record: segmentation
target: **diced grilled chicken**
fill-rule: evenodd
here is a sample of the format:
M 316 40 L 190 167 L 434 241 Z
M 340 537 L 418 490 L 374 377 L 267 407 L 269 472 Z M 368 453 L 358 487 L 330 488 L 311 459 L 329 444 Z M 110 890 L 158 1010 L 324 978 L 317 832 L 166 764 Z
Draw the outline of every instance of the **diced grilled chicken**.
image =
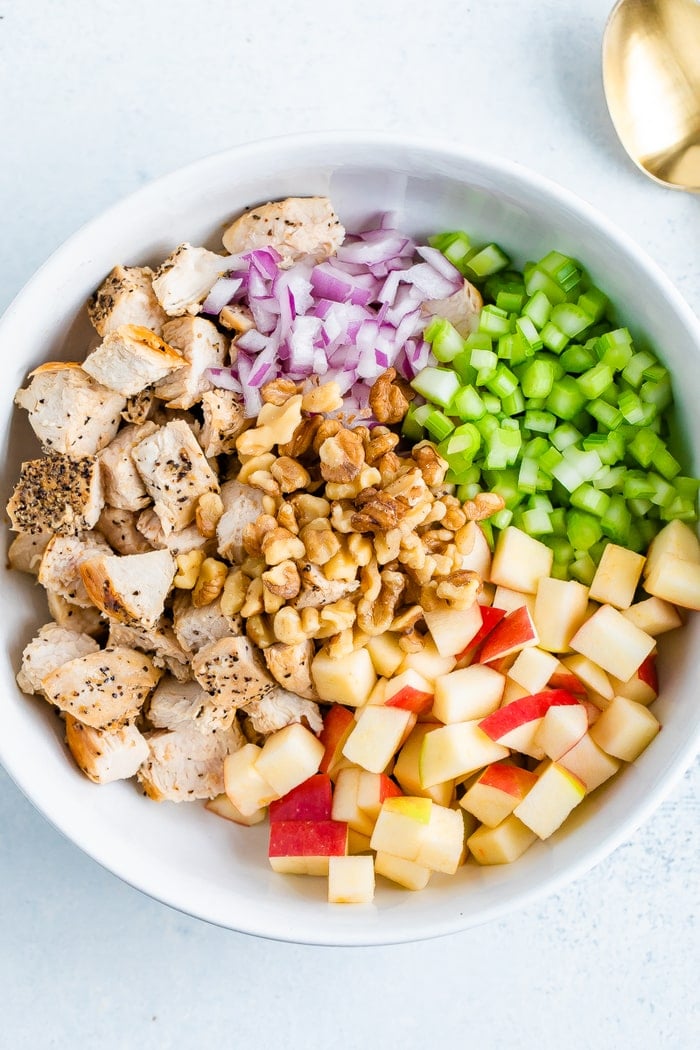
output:
M 144 389 L 183 366 L 183 357 L 147 328 L 136 325 L 126 324 L 108 332 L 100 345 L 88 355 L 83 363 L 83 369 L 101 384 L 127 397 L 139 394 Z
M 358 580 L 349 581 L 335 580 L 328 580 L 318 566 L 310 562 L 304 564 L 300 571 L 302 586 L 297 596 L 289 603 L 298 609 L 313 607 L 318 608 L 337 601 L 352 594 L 359 588 L 360 584 Z
M 201 607 L 193 606 L 190 592 L 179 592 L 175 597 L 172 608 L 174 631 L 180 645 L 189 653 L 195 653 L 204 646 L 225 637 L 242 634 L 242 621 L 240 617 L 227 616 L 222 612 L 220 599 Z
M 75 534 L 92 528 L 97 522 L 104 502 L 99 468 L 96 458 L 88 456 L 75 460 L 59 454 L 51 454 L 45 457 L 22 463 L 20 476 L 7 507 L 12 530 L 34 534 L 50 531 L 62 534 Z
M 421 306 L 421 312 L 428 317 L 438 317 L 448 319 L 464 338 L 477 329 L 483 301 L 481 294 L 475 286 L 465 279 L 463 288 L 454 293 L 446 299 L 425 301 Z
M 218 481 L 190 428 L 182 420 L 174 420 L 147 437 L 133 450 L 132 455 L 146 487 L 154 502 L 154 509 L 160 519 L 164 534 L 184 528 L 193 521 L 197 502 L 200 496 L 206 492 L 219 492 Z
M 122 623 L 140 625 L 151 629 L 162 615 L 166 598 L 170 590 L 176 567 L 173 557 L 166 551 L 151 551 L 146 553 L 131 555 L 101 554 L 83 561 L 80 567 L 80 573 L 88 595 L 94 605 L 109 617 Z
M 101 553 L 110 554 L 111 550 L 101 535 L 96 532 L 87 532 L 77 536 L 54 536 L 48 543 L 39 569 L 38 582 L 49 591 L 53 591 L 69 602 L 84 608 L 93 605 L 80 576 L 80 566 L 84 561 Z
M 121 414 L 124 421 L 131 424 L 140 425 L 144 423 L 149 419 L 156 402 L 155 396 L 152 387 L 148 387 L 127 398 L 125 407 Z
M 142 440 L 155 432 L 158 428 L 154 422 L 147 422 L 139 426 L 133 425 L 124 427 L 98 457 L 102 474 L 104 496 L 106 504 L 119 509 L 137 511 L 144 509 L 150 502 L 150 498 L 132 457 L 133 450 Z
M 160 335 L 167 316 L 158 302 L 152 287 L 153 270 L 146 267 L 116 265 L 88 302 L 88 314 L 94 327 L 102 337 L 124 324 L 143 326 Z
M 263 512 L 263 495 L 262 491 L 234 480 L 225 483 L 221 489 L 221 496 L 224 506 L 224 512 L 217 525 L 217 542 L 219 554 L 230 561 L 239 564 L 243 562 L 247 556 L 243 546 L 243 534 L 246 524 L 252 524 Z
M 181 683 L 188 682 L 192 678 L 188 654 L 184 652 L 177 639 L 172 628 L 163 616 L 154 627 L 150 628 L 111 621 L 109 631 L 108 646 L 125 646 L 143 651 L 150 655 L 155 665 L 170 672 Z
M 202 732 L 214 731 L 231 726 L 235 720 L 235 711 L 230 710 L 224 711 L 216 707 L 212 699 L 196 681 L 180 682 L 169 676 L 165 676 L 159 683 L 150 700 L 147 713 L 148 720 L 155 728 L 174 729 L 195 725 Z
M 58 625 L 71 631 L 97 637 L 101 636 L 105 632 L 106 624 L 99 610 L 93 607 L 82 607 L 68 601 L 56 592 L 50 590 L 46 592 L 48 608 L 53 619 Z
M 192 658 L 192 668 L 195 678 L 214 699 L 218 707 L 237 709 L 269 691 L 275 683 L 264 667 L 258 649 L 244 636 L 222 638 L 200 649 Z
M 148 742 L 134 724 L 128 723 L 113 730 L 101 730 L 90 727 L 66 713 L 65 720 L 65 735 L 66 743 L 79 769 L 93 782 L 101 784 L 109 783 L 134 776 L 149 754 Z
M 195 314 L 199 312 L 200 306 L 217 280 L 228 269 L 225 258 L 202 247 L 194 247 L 185 241 L 159 266 L 153 281 L 153 289 L 161 305 L 167 314 L 172 317 L 182 316 L 187 313 Z
M 136 526 L 139 532 L 148 542 L 152 548 L 163 550 L 169 550 L 173 556 L 186 553 L 192 550 L 199 549 L 209 550 L 213 546 L 211 540 L 201 535 L 195 524 L 190 525 L 182 529 L 165 534 L 162 527 L 161 520 L 153 509 L 146 509 L 136 518 Z
M 108 444 L 115 436 L 121 421 L 121 413 L 125 406 L 125 397 L 102 385 L 85 372 L 78 363 L 55 362 L 42 365 L 32 373 L 27 387 L 19 389 L 15 396 L 15 404 L 27 410 L 30 424 L 41 443 L 47 450 L 73 456 L 93 455 Z
M 311 639 L 295 645 L 276 643 L 263 650 L 263 655 L 268 669 L 276 681 L 285 689 L 301 697 L 311 700 L 319 699 L 311 675 L 311 662 L 315 654 L 315 648 Z
M 51 531 L 35 533 L 19 533 L 12 542 L 8 550 L 8 563 L 10 568 L 34 575 L 38 575 L 40 564 L 46 547 L 53 535 Z
M 223 235 L 223 245 L 232 254 L 271 245 L 277 250 L 284 260 L 291 262 L 304 256 L 311 256 L 319 262 L 333 254 L 344 240 L 345 231 L 328 198 L 324 197 L 290 197 L 281 201 L 273 202 L 252 208 L 236 219 Z
M 181 726 L 173 730 L 160 730 L 147 734 L 149 755 L 139 771 L 137 777 L 147 796 L 154 800 L 180 802 L 211 798 L 221 793 L 224 787 L 223 768 L 225 757 L 239 749 L 246 742 L 235 720 L 230 727 L 216 732 L 201 732 L 196 725 Z
M 224 365 L 228 349 L 227 340 L 211 321 L 198 317 L 185 316 L 168 321 L 163 330 L 164 337 L 168 344 L 181 353 L 187 363 L 182 367 L 157 383 L 155 387 L 155 394 L 167 403 L 167 407 L 187 409 L 200 401 L 203 394 L 212 389 L 213 384 L 207 373 L 208 368 L 219 368 Z
M 49 675 L 68 661 L 99 651 L 99 646 L 93 638 L 86 634 L 75 632 L 51 622 L 41 627 L 37 634 L 24 649 L 20 669 L 16 677 L 20 689 L 27 693 L 43 693 L 43 682 Z
M 251 423 L 246 419 L 243 401 L 238 395 L 231 391 L 216 389 L 203 394 L 201 401 L 203 416 L 203 425 L 199 436 L 199 440 L 205 454 L 209 458 L 222 454 L 232 454 L 235 450 L 235 440 Z
M 96 528 L 102 535 L 110 546 L 116 553 L 126 555 L 144 553 L 154 548 L 137 528 L 138 515 L 133 511 L 119 509 L 105 505 L 98 520 Z
M 251 330 L 255 325 L 251 309 L 245 305 L 233 303 L 223 307 L 219 314 L 218 319 L 220 325 L 225 328 L 235 333 L 240 334 Z
M 275 732 L 290 724 L 303 722 L 314 732 L 320 732 L 323 722 L 318 704 L 298 696 L 278 686 L 274 686 L 268 693 L 246 705 L 242 712 L 250 718 L 254 730 L 262 735 Z
M 116 728 L 135 718 L 162 675 L 148 655 L 126 647 L 114 647 L 91 653 L 64 663 L 42 679 L 42 688 L 50 702 L 85 724 L 97 729 Z

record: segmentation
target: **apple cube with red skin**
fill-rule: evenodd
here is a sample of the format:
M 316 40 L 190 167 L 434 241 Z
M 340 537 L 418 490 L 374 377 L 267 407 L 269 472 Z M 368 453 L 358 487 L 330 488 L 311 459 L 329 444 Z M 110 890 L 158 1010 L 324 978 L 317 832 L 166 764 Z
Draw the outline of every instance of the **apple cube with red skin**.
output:
M 541 722 L 534 739 L 535 746 L 539 746 L 548 758 L 557 761 L 578 742 L 588 729 L 589 721 L 588 712 L 584 704 L 580 703 L 576 706 L 572 705 L 556 705 L 549 708 Z
M 355 723 L 354 715 L 349 709 L 337 704 L 330 706 L 323 718 L 323 727 L 319 735 L 319 739 L 324 746 L 324 754 L 319 765 L 319 771 L 323 773 L 332 772 L 342 758 L 342 749 Z
M 484 824 L 471 834 L 467 840 L 467 846 L 475 861 L 482 865 L 494 865 L 511 863 L 520 857 L 537 839 L 536 834 L 511 814 L 495 827 L 492 828 Z
M 563 653 L 569 650 L 571 639 L 585 621 L 587 615 L 589 594 L 588 588 L 576 581 L 567 581 L 549 577 L 543 577 L 539 580 L 533 615 L 541 648 L 554 653 Z
M 625 697 L 616 696 L 597 721 L 590 731 L 591 738 L 608 754 L 628 762 L 634 761 L 647 747 L 660 730 L 660 724 L 648 708 Z
M 553 551 L 543 543 L 514 526 L 507 526 L 498 536 L 492 562 L 490 577 L 491 582 L 527 594 L 536 594 L 540 578 L 550 576 L 553 561 Z
M 544 758 L 544 751 L 535 742 L 536 735 L 541 723 L 549 708 L 556 705 L 579 705 L 578 699 L 564 690 L 547 690 L 524 697 L 498 709 L 479 723 L 481 730 L 489 737 L 500 744 L 536 758 Z
M 483 717 L 497 709 L 502 699 L 505 683 L 505 676 L 485 665 L 475 664 L 451 672 L 436 680 L 433 707 L 433 716 L 444 723 L 473 720 Z
M 479 663 L 491 663 L 507 656 L 518 652 L 527 646 L 533 646 L 538 644 L 539 640 L 533 619 L 527 607 L 523 606 L 508 614 L 494 629 L 483 644 L 479 656 Z
M 576 633 L 571 641 L 571 647 L 597 664 L 605 671 L 623 680 L 629 679 L 654 648 L 656 643 L 654 638 L 641 630 L 623 616 L 621 612 L 609 605 L 601 605 Z
M 470 654 L 477 652 L 486 639 L 506 615 L 506 610 L 487 605 L 479 605 L 482 624 L 480 629 L 465 649 L 457 655 L 457 661 L 460 662 Z
M 517 806 L 537 780 L 536 775 L 532 772 L 514 765 L 509 762 L 498 762 L 490 764 L 467 791 L 460 801 L 460 806 L 482 823 L 490 827 L 494 827 L 501 823 Z
M 372 856 L 333 856 L 329 858 L 328 887 L 328 903 L 345 904 L 371 903 L 374 897 L 375 887 L 375 881 L 374 862 Z
M 450 657 L 462 652 L 469 646 L 482 627 L 482 618 L 479 604 L 475 601 L 467 610 L 447 609 L 427 610 L 423 613 L 425 621 L 438 653 L 443 657 Z
M 513 815 L 533 831 L 541 839 L 546 839 L 558 829 L 570 813 L 582 800 L 586 792 L 585 784 L 566 768 L 554 762 L 545 767 L 523 801 L 515 809 Z
M 556 669 L 549 679 L 548 687 L 552 689 L 563 689 L 575 696 L 582 698 L 587 697 L 587 691 L 585 685 L 577 675 L 562 662 L 559 661 Z
M 577 776 L 580 781 L 585 785 L 586 793 L 590 793 L 615 774 L 620 769 L 620 762 L 602 750 L 587 732 L 573 747 L 560 758 L 559 763 Z
M 270 803 L 269 810 L 269 818 L 271 822 L 278 820 L 286 821 L 293 820 L 331 820 L 332 798 L 332 783 L 329 774 L 317 773 L 277 800 Z
M 374 773 L 361 769 L 358 783 L 357 800 L 358 807 L 366 813 L 375 822 L 385 799 L 391 797 L 400 796 L 404 793 L 400 788 L 390 777 L 383 773 Z
M 387 707 L 395 707 L 421 714 L 430 709 L 433 701 L 433 686 L 415 670 L 407 669 L 388 681 L 385 688 L 384 701 Z
M 276 821 L 270 825 L 270 831 L 268 855 L 270 864 L 274 870 L 283 873 L 327 876 L 329 869 L 329 858 L 333 856 L 346 856 L 348 828 L 346 824 L 332 820 L 312 821 Z
M 253 826 L 264 821 L 268 810 L 263 806 L 249 814 L 244 814 L 234 805 L 226 794 L 222 793 L 206 801 L 205 808 L 218 816 L 244 826 Z

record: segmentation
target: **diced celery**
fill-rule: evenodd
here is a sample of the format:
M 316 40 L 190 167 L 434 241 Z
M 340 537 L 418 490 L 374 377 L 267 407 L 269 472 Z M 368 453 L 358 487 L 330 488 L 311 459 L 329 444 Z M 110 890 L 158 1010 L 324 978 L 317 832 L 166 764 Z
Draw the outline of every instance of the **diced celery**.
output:
M 513 312 L 520 313 L 526 301 L 527 297 L 523 286 L 518 289 L 503 288 L 496 294 L 496 304 L 499 308 L 504 310 L 509 313 Z
M 525 408 L 525 399 L 520 389 L 516 388 L 511 394 L 503 397 L 501 401 L 501 407 L 503 412 L 510 416 L 517 416 L 524 412 Z
M 448 363 L 453 361 L 457 355 L 465 349 L 464 339 L 449 321 L 441 318 L 434 318 L 426 328 L 424 332 L 424 337 L 427 342 L 431 343 L 434 356 L 440 363 Z
M 596 517 L 602 517 L 607 510 L 610 502 L 610 496 L 606 493 L 596 488 L 591 483 L 584 483 L 571 493 L 571 505 L 580 509 L 588 512 Z
M 568 512 L 567 517 L 567 537 L 576 551 L 587 551 L 600 540 L 603 534 L 603 529 L 600 520 L 591 514 L 585 511 L 575 509 Z
M 555 370 L 550 360 L 546 357 L 535 357 L 523 367 L 521 375 L 521 385 L 524 396 L 528 398 L 547 398 L 551 392 L 555 379 Z
M 578 443 L 583 435 L 570 423 L 560 424 L 551 434 L 550 439 L 551 443 L 561 452 L 570 446 Z
M 456 414 L 460 419 L 467 420 L 476 420 L 481 418 L 486 412 L 486 407 L 483 400 L 475 387 L 471 385 L 468 385 L 460 388 L 454 396 L 450 410 L 451 414 Z
M 429 238 L 430 245 L 438 249 L 462 273 L 462 265 L 464 260 L 473 249 L 468 235 L 462 231 L 456 231 L 437 235 Z
M 425 427 L 433 438 L 437 441 L 441 441 L 449 435 L 454 429 L 454 424 L 443 412 L 438 409 L 434 409 L 427 417 L 425 421 Z
M 522 518 L 525 531 L 532 536 L 540 536 L 553 533 L 553 530 L 549 515 L 546 510 L 539 508 L 534 509 L 528 509 L 523 512 Z
M 537 490 L 537 485 L 539 469 L 536 458 L 523 458 L 520 465 L 520 469 L 518 477 L 518 486 L 522 492 L 534 494 Z
M 510 260 L 498 245 L 492 243 L 483 247 L 475 254 L 470 256 L 464 268 L 465 275 L 471 280 L 481 280 L 508 267 Z
M 608 429 L 613 430 L 621 424 L 623 418 L 621 412 L 612 405 L 609 404 L 601 398 L 597 398 L 587 404 L 586 410 L 596 421 Z
M 569 342 L 569 337 L 558 328 L 556 324 L 550 320 L 545 325 L 540 333 L 543 345 L 553 352 L 558 354 L 562 353 Z
M 567 303 L 556 304 L 552 310 L 551 321 L 563 332 L 571 338 L 578 336 L 588 328 L 593 322 L 593 318 L 580 307 L 574 303 Z
M 550 412 L 531 409 L 525 411 L 524 422 L 525 427 L 530 430 L 542 433 L 550 433 L 555 429 L 557 421 L 556 417 Z
M 428 400 L 444 408 L 449 405 L 460 386 L 459 378 L 453 370 L 428 366 L 418 373 L 411 382 L 411 387 Z
M 517 378 L 511 370 L 503 363 L 499 363 L 496 368 L 493 375 L 485 384 L 490 392 L 496 395 L 501 399 L 510 395 L 518 386 L 518 382 Z
M 516 331 L 532 353 L 542 349 L 543 344 L 537 328 L 532 320 L 526 316 L 521 316 L 516 321 Z
M 547 409 L 560 418 L 566 420 L 572 419 L 586 404 L 586 398 L 580 389 L 574 377 L 565 375 L 555 382 L 547 400 Z
M 578 297 L 578 305 L 591 317 L 594 322 L 598 322 L 604 317 L 609 304 L 608 298 L 600 289 L 592 285 Z
M 596 354 L 591 348 L 578 344 L 574 344 L 569 346 L 562 354 L 560 359 L 563 367 L 570 373 L 583 373 L 592 368 L 598 361 Z
M 563 458 L 562 454 L 552 445 L 539 459 L 539 465 L 542 470 L 551 475 L 556 467 L 562 462 Z
M 502 310 L 496 306 L 490 304 L 483 307 L 481 311 L 479 323 L 479 331 L 493 337 L 498 337 L 502 335 L 507 334 L 511 331 L 511 324 L 509 316 L 506 311 Z
M 643 417 L 643 408 L 639 396 L 630 390 L 624 390 L 619 397 L 618 406 L 620 411 L 624 419 L 629 423 L 638 425 Z
M 549 319 L 552 308 L 552 304 L 543 290 L 537 290 L 528 300 L 522 310 L 523 315 L 531 320 L 537 329 L 541 330 Z
M 612 371 L 609 366 L 600 362 L 578 376 L 577 381 L 581 390 L 588 399 L 592 400 L 600 396 L 613 381 L 613 376 Z
M 511 523 L 513 519 L 513 511 L 507 508 L 504 508 L 491 516 L 490 521 L 493 527 L 501 530 L 508 527 Z M 484 523 L 483 521 L 479 525 L 483 528 Z
M 569 565 L 569 574 L 572 579 L 585 585 L 590 586 L 595 576 L 597 569 L 596 564 L 588 553 L 584 553 Z
M 642 467 L 648 468 L 652 463 L 655 452 L 660 443 L 658 436 L 654 433 L 646 429 L 642 430 L 640 429 L 635 434 L 632 440 L 627 444 L 628 451 Z
M 650 353 L 646 351 L 640 351 L 633 354 L 628 363 L 622 371 L 622 378 L 634 388 L 639 388 L 646 377 L 644 374 L 645 369 L 653 365 L 656 361 L 655 357 Z

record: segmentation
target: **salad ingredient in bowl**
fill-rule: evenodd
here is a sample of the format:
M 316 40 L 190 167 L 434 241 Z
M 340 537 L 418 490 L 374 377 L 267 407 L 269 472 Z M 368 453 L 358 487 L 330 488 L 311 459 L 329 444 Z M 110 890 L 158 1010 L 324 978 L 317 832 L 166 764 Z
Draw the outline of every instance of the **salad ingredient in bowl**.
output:
M 208 810 L 244 825 L 270 820 L 269 862 L 277 872 L 328 875 L 330 901 L 371 901 L 376 873 L 409 889 L 424 889 L 434 872 L 454 874 L 469 857 L 484 865 L 509 862 L 558 829 L 578 803 L 641 753 L 657 734 L 656 638 L 682 624 L 681 608 L 700 608 L 700 547 L 693 530 L 698 486 L 669 449 L 670 375 L 654 354 L 613 323 L 607 298 L 575 261 L 554 250 L 518 272 L 498 245 L 472 245 L 465 233 L 441 234 L 422 247 L 393 227 L 390 215 L 348 237 L 327 198 L 291 198 L 250 209 L 223 234 L 228 257 L 183 242 L 158 268 L 116 266 L 93 296 L 88 313 L 101 340 L 82 361 L 42 364 L 17 394 L 45 454 L 25 464 L 7 509 L 17 534 L 9 553 L 13 567 L 39 576 L 53 617 L 24 649 L 18 684 L 53 704 L 64 721 L 66 743 L 78 767 L 97 784 L 134 777 L 147 796 L 160 801 L 207 800 Z

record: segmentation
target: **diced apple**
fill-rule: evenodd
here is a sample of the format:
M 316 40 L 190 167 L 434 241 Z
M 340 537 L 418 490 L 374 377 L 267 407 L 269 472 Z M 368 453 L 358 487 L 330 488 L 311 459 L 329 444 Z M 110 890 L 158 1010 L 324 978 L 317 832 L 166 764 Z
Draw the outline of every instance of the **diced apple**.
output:
M 678 520 L 672 520 L 663 527 L 654 538 L 647 553 L 647 560 L 644 569 L 644 577 L 657 571 L 659 561 L 664 557 L 670 555 L 680 559 L 685 562 L 700 563 L 700 542 L 694 530 L 685 523 Z
M 258 772 L 275 790 L 279 796 L 285 795 L 294 788 L 317 772 L 325 751 L 324 746 L 314 733 L 300 723 L 293 723 L 277 731 L 267 738 L 255 763 Z
M 348 855 L 359 855 L 365 853 L 371 852 L 370 840 L 370 836 L 362 834 L 348 825 L 348 836 L 347 851 Z
M 609 677 L 597 663 L 580 654 L 574 654 L 563 658 L 562 663 L 565 668 L 572 673 L 587 690 L 602 697 L 606 700 L 612 699 L 614 691 Z
M 553 562 L 553 551 L 543 543 L 533 538 L 521 530 L 513 526 L 509 526 L 499 533 L 492 562 L 490 577 L 491 582 L 527 594 L 536 594 L 540 578 L 549 576 Z
M 620 767 L 620 762 L 603 751 L 591 738 L 590 733 L 586 733 L 558 762 L 576 776 L 585 784 L 587 794 L 593 791 L 617 772 Z
M 262 752 L 261 748 L 249 742 L 237 751 L 227 756 L 224 761 L 224 782 L 225 792 L 231 802 L 243 816 L 251 816 L 261 809 L 268 806 L 270 802 L 279 797 L 280 793 L 266 781 L 257 768 L 257 761 Z
M 226 794 L 222 793 L 213 798 L 208 800 L 205 804 L 205 808 L 219 816 L 241 825 L 246 826 L 252 826 L 264 821 L 267 814 L 267 809 L 263 807 L 254 811 L 248 815 L 244 815 L 230 800 Z
M 374 819 L 366 812 L 359 807 L 359 792 L 360 778 L 362 771 L 356 765 L 341 770 L 338 774 L 333 793 L 331 815 L 333 820 L 346 823 L 351 829 L 365 836 L 371 836 L 374 825 Z
M 386 692 L 389 679 L 381 677 L 377 679 L 377 680 L 367 700 L 367 705 L 376 706 L 383 706 L 386 700 Z
M 376 821 L 382 805 L 386 798 L 403 795 L 400 788 L 390 777 L 382 773 L 373 773 L 362 769 L 359 778 L 357 797 L 357 803 L 360 809 L 367 813 L 372 821 Z
M 321 701 L 341 703 L 351 707 L 361 707 L 367 700 L 375 684 L 377 677 L 369 652 L 366 648 L 360 648 L 338 658 L 332 658 L 326 649 L 321 649 L 314 658 L 311 665 L 311 676 Z
M 646 748 L 660 730 L 660 724 L 653 714 L 648 708 L 625 697 L 616 696 L 597 721 L 590 731 L 591 738 L 608 754 L 628 762 L 634 761 Z
M 603 605 L 583 625 L 571 640 L 571 647 L 597 664 L 610 674 L 623 680 L 628 680 L 655 647 L 655 639 L 641 630 L 624 617 L 618 610 L 609 605 Z
M 550 688 L 560 688 L 582 698 L 587 695 L 586 687 L 579 677 L 564 663 L 560 661 L 548 684 Z M 583 660 L 586 658 L 580 657 L 575 658 Z M 598 669 L 600 674 L 605 674 Z
M 397 857 L 383 850 L 378 850 L 375 856 L 375 873 L 381 875 L 404 888 L 415 891 L 424 889 L 428 884 L 432 873 L 430 869 L 419 865 L 412 861 Z
M 514 815 L 542 839 L 546 839 L 558 829 L 569 814 L 582 800 L 586 792 L 585 785 L 565 767 L 553 762 L 539 775 L 537 782 L 530 790 L 525 798 L 514 810 Z
M 377 674 L 389 678 L 396 674 L 406 655 L 399 645 L 399 635 L 393 632 L 383 632 L 385 633 L 370 637 L 366 646 Z
M 431 870 L 453 875 L 463 861 L 465 840 L 463 818 L 459 811 L 433 804 L 425 834 L 422 838 L 414 862 Z
M 544 758 L 544 751 L 535 741 L 540 724 L 550 707 L 558 705 L 579 706 L 579 700 L 564 690 L 546 690 L 514 701 L 492 713 L 479 723 L 482 730 L 488 737 L 502 745 L 532 756 L 537 759 Z
M 460 722 L 482 718 L 498 708 L 502 699 L 505 682 L 505 676 L 485 665 L 475 664 L 452 672 L 436 680 L 433 707 L 433 715 L 443 723 Z
M 393 775 L 406 795 L 427 797 L 438 804 L 447 806 L 451 804 L 455 790 L 453 779 L 424 788 L 421 783 L 419 768 L 420 755 L 425 734 L 438 726 L 437 724 L 419 723 L 414 728 L 398 754 L 393 771 Z
M 407 669 L 386 682 L 384 696 L 384 703 L 389 707 L 398 707 L 419 714 L 429 710 L 433 701 L 433 685 L 415 670 Z
M 588 730 L 589 721 L 587 710 L 580 702 L 578 706 L 570 705 L 566 706 L 560 705 L 550 707 L 543 719 L 534 738 L 535 745 L 540 747 L 546 756 L 556 762 L 579 741 Z
M 558 667 L 559 661 L 557 657 L 536 646 L 532 646 L 521 650 L 507 675 L 530 693 L 537 693 L 545 688 Z
M 329 858 L 328 887 L 328 903 L 371 903 L 374 897 L 375 885 L 374 861 L 372 856 L 333 856 Z
M 331 820 L 325 821 L 278 821 L 270 825 L 270 834 L 268 854 L 270 865 L 275 871 L 283 873 L 327 876 L 329 871 L 329 858 L 333 856 L 345 856 L 347 848 L 347 825 Z
M 384 771 L 388 764 L 415 723 L 416 717 L 413 712 L 396 707 L 378 706 L 365 706 L 358 714 L 356 722 L 343 748 L 343 754 L 351 761 L 366 770 L 378 773 Z
M 460 801 L 460 806 L 482 823 L 490 827 L 494 827 L 501 823 L 514 809 L 538 779 L 534 773 L 507 762 L 497 762 L 491 764 L 468 789 Z
M 451 780 L 465 777 L 492 762 L 508 756 L 508 749 L 492 739 L 480 728 L 479 722 L 475 721 L 453 723 L 430 731 L 424 736 L 419 760 L 419 772 L 421 784 L 425 787 Z
M 319 771 L 332 773 L 334 769 L 342 757 L 342 748 L 355 723 L 352 712 L 348 709 L 339 704 L 334 704 L 328 708 L 323 719 L 323 727 L 319 735 L 319 739 L 324 746 L 324 754 L 319 766 Z
M 452 657 L 466 649 L 482 627 L 482 618 L 479 604 L 475 602 L 467 610 L 445 609 L 424 611 L 424 619 L 440 656 L 445 657 Z
M 569 650 L 572 638 L 586 620 L 588 606 L 588 588 L 573 580 L 567 581 L 545 576 L 540 578 L 534 608 L 534 622 L 540 641 L 540 647 L 554 653 L 562 653 Z
M 653 568 L 644 579 L 644 589 L 651 595 L 687 609 L 700 610 L 700 563 L 686 561 L 667 553 L 656 560 Z
M 439 677 L 452 671 L 457 663 L 455 655 L 441 656 L 431 638 L 427 635 L 425 643 L 422 649 L 413 653 L 406 653 L 398 671 L 403 672 L 409 670 L 415 671 L 425 679 L 432 683 Z
M 512 611 L 495 627 L 486 640 L 480 650 L 479 663 L 491 663 L 517 653 L 525 647 L 538 645 L 539 639 L 532 617 L 528 608 L 524 606 Z
M 494 829 L 482 824 L 467 840 L 467 846 L 475 860 L 482 865 L 491 865 L 511 863 L 517 859 L 535 842 L 537 837 L 534 832 L 511 814 Z
M 658 697 L 658 679 L 656 671 L 656 654 L 652 653 L 642 664 L 635 673 L 626 683 L 615 678 L 611 678 L 611 685 L 614 691 L 614 695 L 622 696 L 648 707 Z
M 468 521 L 459 531 L 457 535 L 457 545 L 461 558 L 460 569 L 469 570 L 476 572 L 484 580 L 488 580 L 490 575 L 492 556 L 488 541 L 482 529 L 476 521 Z
M 465 650 L 457 655 L 457 662 L 460 663 L 470 657 L 475 656 L 479 649 L 486 639 L 506 615 L 506 610 L 488 605 L 480 605 L 480 612 L 482 620 L 482 626 Z
M 501 703 L 501 706 L 505 706 L 518 699 L 531 695 L 529 691 L 509 677 L 506 677 L 505 685 Z
M 533 594 L 527 594 L 502 586 L 497 586 L 494 595 L 494 606 L 502 610 L 507 614 L 515 610 L 524 606 L 528 608 L 532 614 L 534 611 L 534 606 L 535 598 Z
M 330 777 L 327 773 L 318 773 L 307 779 L 280 798 L 270 803 L 269 812 L 270 823 L 279 820 L 330 820 L 332 815 L 332 785 Z
M 603 604 L 608 604 L 619 609 L 627 609 L 632 603 L 646 560 L 644 556 L 629 549 L 613 543 L 608 543 L 604 549 L 590 588 L 590 598 Z
M 426 836 L 433 804 L 432 800 L 420 797 L 402 796 L 384 800 L 371 837 L 371 848 L 377 852 L 382 851 L 415 863 L 423 841 Z
M 656 637 L 663 633 L 673 630 L 682 625 L 682 620 L 675 605 L 654 596 L 635 603 L 623 611 L 625 618 L 649 635 Z

